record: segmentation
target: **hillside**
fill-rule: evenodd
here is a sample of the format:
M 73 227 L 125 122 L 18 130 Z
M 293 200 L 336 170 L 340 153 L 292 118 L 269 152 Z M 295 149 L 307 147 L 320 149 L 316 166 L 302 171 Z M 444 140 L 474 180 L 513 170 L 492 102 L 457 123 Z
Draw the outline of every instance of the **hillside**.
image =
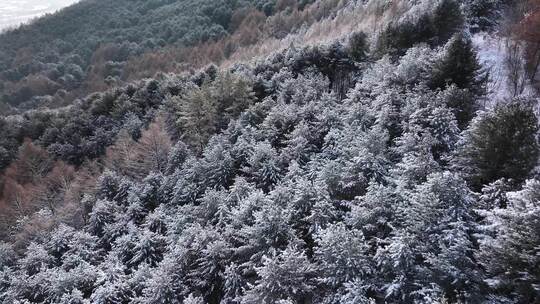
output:
M 226 48 L 220 47 L 221 56 L 229 56 L 236 48 L 253 43 L 260 38 L 274 36 L 279 37 L 292 28 L 284 24 L 288 16 L 303 10 L 311 1 L 295 1 L 257 0 L 223 1 L 163 0 L 149 1 L 127 1 L 83 0 L 57 13 L 44 17 L 0 35 L 0 100 L 6 113 L 13 113 L 20 109 L 31 109 L 45 106 L 56 107 L 70 104 L 75 100 L 95 91 L 99 91 L 123 84 L 125 80 L 142 79 L 135 74 L 148 69 L 162 71 L 164 62 L 175 61 L 174 70 L 188 70 L 198 58 L 193 58 L 193 47 L 206 43 L 228 42 Z M 157 58 L 148 59 L 149 54 L 155 54 L 169 48 L 175 57 L 155 62 Z M 339 1 L 330 1 L 323 5 L 329 14 Z M 278 24 L 267 18 L 277 14 Z M 217 54 L 208 54 L 213 61 Z M 320 16 L 310 16 L 316 18 L 324 17 L 324 13 Z M 232 39 L 236 32 L 237 39 Z
M 538 115 L 540 51 L 540 4 L 536 1 L 512 2 L 483 0 L 359 1 L 114 1 L 88 0 L 0 36 L 6 71 L 25 69 L 25 60 L 15 60 L 22 48 L 33 61 L 55 41 L 71 41 L 75 47 L 45 66 L 56 67 L 87 51 L 86 65 L 115 65 L 117 75 L 106 80 L 96 67 L 84 68 L 84 89 L 62 90 L 74 97 L 58 103 L 34 103 L 42 93 L 28 93 L 32 102 L 11 105 L 0 121 L 0 303 L 108 304 L 251 303 L 307 304 L 422 303 L 540 303 L 540 152 Z M 113 60 L 109 52 L 130 44 L 141 50 Z M 119 25 L 110 24 L 120 13 L 140 15 L 137 21 Z M 109 46 L 92 48 L 82 46 L 97 37 Z M 47 69 L 30 71 L 31 77 L 49 77 Z M 175 28 L 175 38 L 152 28 L 158 29 Z M 165 41 L 141 47 L 147 40 Z

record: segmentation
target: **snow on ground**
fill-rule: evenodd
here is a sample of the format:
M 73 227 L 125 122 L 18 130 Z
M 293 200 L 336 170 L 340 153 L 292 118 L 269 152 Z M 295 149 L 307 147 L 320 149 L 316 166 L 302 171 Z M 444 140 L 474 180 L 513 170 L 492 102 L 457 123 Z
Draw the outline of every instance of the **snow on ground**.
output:
M 507 38 L 502 37 L 495 34 L 490 34 L 483 32 L 472 35 L 472 41 L 478 53 L 478 59 L 483 66 L 488 69 L 490 76 L 488 87 L 488 97 L 486 103 L 486 107 L 492 106 L 498 102 L 512 98 L 512 91 L 509 85 L 508 80 L 509 71 L 505 65 L 505 60 L 507 52 L 505 46 Z M 534 94 L 533 89 L 527 86 L 523 94 L 525 96 Z
M 504 41 L 502 38 L 482 32 L 472 36 L 472 41 L 478 53 L 478 59 L 483 66 L 488 69 L 490 76 L 488 87 L 488 102 L 492 103 L 512 97 L 511 96 L 511 91 L 508 85 L 508 71 L 504 63 L 506 53 L 505 48 Z

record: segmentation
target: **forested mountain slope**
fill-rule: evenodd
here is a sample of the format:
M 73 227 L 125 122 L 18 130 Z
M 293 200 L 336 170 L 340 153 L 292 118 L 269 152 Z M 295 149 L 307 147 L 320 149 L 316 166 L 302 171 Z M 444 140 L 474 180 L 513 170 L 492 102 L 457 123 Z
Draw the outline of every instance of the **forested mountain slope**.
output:
M 212 64 L 200 70 L 182 73 L 163 73 L 76 100 L 71 106 L 51 110 L 39 109 L 0 118 L 2 240 L 0 247 L 0 302 L 5 303 L 388 303 L 538 303 L 540 299 L 540 184 L 536 78 L 534 45 L 540 41 L 530 26 L 538 24 L 539 8 L 535 0 L 520 4 L 491 1 L 424 0 L 384 2 L 343 1 L 331 6 L 334 10 L 309 24 L 355 24 L 343 21 L 361 6 L 369 19 L 342 37 L 339 30 L 323 35 L 325 43 L 309 42 L 310 46 L 291 46 L 250 62 L 231 63 L 226 69 Z M 477 32 L 507 41 L 505 79 L 514 90 L 508 99 L 492 99 L 490 67 L 482 65 L 473 42 Z M 321 11 L 318 5 L 279 0 L 275 7 L 293 7 L 305 12 Z M 282 39 L 307 32 L 291 22 Z M 380 27 L 366 32 L 369 23 Z M 264 48 L 259 40 L 250 45 Z
M 39 19 L 29 24 L 0 34 L 0 101 L 4 112 L 15 112 L 19 109 L 30 109 L 43 106 L 56 107 L 68 104 L 92 92 L 106 89 L 123 84 L 125 80 L 142 79 L 136 77 L 146 69 L 159 70 L 172 61 L 181 66 L 169 66 L 169 69 L 187 70 L 201 55 L 191 48 L 204 43 L 221 43 L 227 45 L 209 55 L 213 61 L 219 56 L 227 57 L 239 47 L 251 44 L 263 37 L 279 37 L 293 28 L 289 26 L 295 13 L 295 22 L 304 22 L 307 17 L 300 14 L 312 1 L 241 0 L 227 1 L 162 0 L 127 1 L 84 0 L 57 13 Z M 339 5 L 339 1 L 319 2 L 315 5 L 322 10 L 309 16 L 313 21 L 322 18 Z M 173 54 L 162 55 L 163 59 L 155 58 L 158 51 L 170 47 Z M 154 58 L 149 58 L 149 54 L 154 54 Z

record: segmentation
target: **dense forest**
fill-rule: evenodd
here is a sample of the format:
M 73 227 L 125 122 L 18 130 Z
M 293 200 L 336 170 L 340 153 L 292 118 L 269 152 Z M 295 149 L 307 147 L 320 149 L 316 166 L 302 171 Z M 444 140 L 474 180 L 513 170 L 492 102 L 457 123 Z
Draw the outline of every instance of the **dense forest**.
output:
M 0 122 L 0 303 L 88 304 L 319 303 L 540 303 L 540 151 L 538 118 L 540 49 L 540 5 L 539 1 L 455 0 L 385 1 L 325 1 L 83 0 L 76 5 L 0 35 L 0 71 L 5 113 Z M 493 59 L 501 69 L 486 64 L 486 50 L 480 37 L 500 40 L 503 57 Z M 280 41 L 287 46 L 267 52 L 269 41 Z M 302 44 L 289 43 L 295 37 L 311 37 Z M 53 82 L 54 91 L 35 91 Z M 260 55 L 248 61 L 235 59 L 256 53 Z M 73 71 L 80 71 L 75 86 L 64 80 L 76 78 Z M 492 85 L 501 77 L 505 86 Z
M 151 70 L 185 70 L 197 65 L 200 50 L 192 48 L 203 43 L 223 43 L 218 47 L 214 46 L 212 60 L 224 59 L 241 46 L 253 43 L 263 37 L 281 37 L 294 26 L 291 22 L 312 22 L 331 12 L 340 2 L 333 0 L 321 5 L 320 12 L 292 21 L 311 1 L 241 0 L 225 1 L 203 0 L 199 1 L 187 0 L 176 1 L 170 0 L 121 0 L 117 1 L 85 0 L 67 8 L 56 14 L 37 19 L 29 25 L 24 25 L 0 34 L 0 111 L 11 114 L 19 109 L 30 109 L 38 107 L 56 107 L 66 105 L 90 93 L 111 88 L 138 77 L 142 72 L 147 78 L 155 75 L 146 73 L 150 65 Z M 175 58 L 165 55 L 164 48 L 171 48 Z

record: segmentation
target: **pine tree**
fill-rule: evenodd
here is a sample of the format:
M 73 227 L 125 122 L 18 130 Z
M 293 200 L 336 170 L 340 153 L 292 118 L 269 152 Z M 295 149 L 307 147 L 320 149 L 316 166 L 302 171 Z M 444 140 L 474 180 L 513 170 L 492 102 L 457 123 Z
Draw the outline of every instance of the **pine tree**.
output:
M 105 226 L 113 222 L 116 209 L 113 203 L 103 200 L 98 200 L 93 208 L 88 221 L 88 230 L 93 234 L 99 237 L 103 236 L 105 230 Z
M 228 187 L 232 182 L 237 170 L 235 162 L 230 152 L 230 146 L 223 137 L 219 136 L 220 137 L 214 137 L 209 143 L 209 147 L 204 150 L 201 164 L 203 172 L 203 183 L 206 187 L 211 188 Z
M 431 22 L 434 36 L 433 39 L 439 45 L 448 41 L 456 31 L 458 31 L 464 26 L 464 17 L 460 6 L 460 2 L 455 0 L 441 0 L 443 1 L 438 1 L 432 13 Z
M 447 172 L 431 174 L 425 183 L 418 186 L 408 197 L 408 203 L 402 206 L 403 210 L 405 229 L 415 237 L 412 249 L 414 253 L 421 262 L 417 269 L 422 272 L 414 280 L 419 280 L 419 284 L 435 283 L 443 291 L 445 296 L 452 300 L 477 300 L 479 295 L 480 278 L 477 266 L 473 258 L 473 242 L 472 235 L 474 231 L 472 208 L 475 199 L 463 180 L 457 175 Z
M 224 297 L 224 281 L 226 266 L 233 257 L 234 252 L 230 243 L 223 239 L 215 239 L 218 238 L 222 238 L 224 237 L 216 232 L 212 237 L 216 240 L 209 241 L 199 255 L 195 263 L 196 267 L 189 273 L 195 287 L 200 290 L 202 295 L 206 301 L 206 303 L 216 303 Z
M 137 299 L 138 302 L 145 304 L 183 304 L 183 299 L 186 295 L 187 287 L 185 284 L 185 278 L 187 274 L 187 253 L 185 249 L 179 246 L 177 246 L 164 257 L 162 262 L 159 265 L 152 273 L 150 278 L 146 281 L 145 286 L 142 292 L 142 296 Z
M 224 293 L 220 304 L 232 303 L 236 304 L 240 303 L 240 298 L 242 294 L 242 290 L 245 289 L 246 281 L 242 276 L 240 267 L 233 262 L 226 266 L 224 273 L 224 284 L 223 289 Z
M 479 106 L 475 95 L 467 89 L 459 89 L 456 85 L 452 84 L 448 87 L 441 93 L 442 97 L 446 104 L 452 111 L 457 121 L 460 130 L 465 130 L 472 119 L 473 119 Z
M 246 243 L 247 247 L 259 252 L 264 252 L 278 248 L 285 248 L 289 242 L 295 239 L 294 233 L 292 228 L 289 224 L 287 210 L 276 206 L 274 207 L 265 204 L 250 212 L 250 219 L 243 221 L 245 225 L 239 232 L 240 238 Z M 269 204 L 271 200 L 264 200 Z M 241 210 L 245 212 L 249 210 Z M 252 202 L 256 204 L 258 202 Z
M 251 178 L 257 185 L 257 186 L 266 191 L 270 190 L 282 177 L 282 168 L 281 168 L 276 150 L 267 142 L 261 142 L 255 146 L 251 155 L 248 160 L 248 167 L 243 170 L 252 177 Z
M 190 155 L 189 147 L 182 141 L 178 141 L 170 150 L 168 157 L 166 169 L 166 174 L 173 174 L 175 170 L 179 169 L 186 160 Z
M 13 266 L 16 260 L 17 256 L 12 245 L 8 243 L 0 242 L 0 269 L 8 268 Z
M 435 88 L 444 88 L 449 85 L 454 84 L 460 89 L 466 89 L 477 97 L 485 95 L 485 89 L 486 75 L 478 61 L 477 56 L 472 44 L 470 34 L 463 32 L 457 32 L 445 46 L 443 55 L 434 65 L 432 74 L 432 78 L 430 82 L 430 87 Z
M 415 280 L 418 275 L 418 270 L 415 266 L 416 256 L 414 250 L 416 244 L 413 236 L 405 232 L 398 232 L 389 239 L 385 241 L 385 246 L 378 249 L 374 257 L 377 266 L 377 273 L 382 281 L 381 288 L 382 295 L 387 301 L 402 302 L 408 303 L 413 302 L 414 296 L 414 291 L 417 287 Z
M 286 205 L 287 213 L 289 214 L 291 225 L 295 230 L 297 235 L 306 243 L 307 252 L 311 255 L 314 245 L 313 234 L 324 228 L 337 217 L 338 212 L 332 202 L 326 186 L 323 182 L 317 180 L 313 181 L 308 180 L 303 176 L 299 176 L 292 185 L 286 184 L 282 191 L 287 191 L 293 195 L 287 199 Z
M 536 135 L 538 131 L 537 118 L 531 106 L 521 101 L 513 101 L 513 102 L 496 106 L 493 110 L 481 113 L 478 117 L 474 119 L 470 127 L 466 132 L 454 156 L 455 161 L 454 166 L 464 173 L 471 186 L 479 191 L 483 186 L 502 178 L 512 179 L 517 183 L 522 183 L 536 164 L 539 153 L 539 147 Z
M 367 35 L 363 32 L 358 32 L 352 34 L 349 40 L 348 52 L 351 57 L 358 62 L 362 62 L 366 60 L 368 55 L 369 49 L 369 44 Z
M 352 281 L 345 284 L 345 291 L 339 294 L 338 295 L 333 303 L 352 304 L 372 304 L 376 303 L 375 300 L 370 298 L 366 296 L 366 287 L 364 283 L 361 279 L 356 279 Z
M 65 293 L 61 298 L 58 304 L 89 304 L 89 301 L 86 299 L 84 299 L 83 295 L 79 290 L 75 289 L 70 292 L 72 293 Z
M 469 20 L 471 27 L 474 31 L 489 31 L 493 29 L 499 22 L 502 17 L 500 7 L 503 2 L 499 0 L 469 0 L 465 2 L 465 12 Z
M 485 210 L 491 210 L 497 208 L 506 208 L 508 201 L 507 192 L 510 192 L 512 189 L 512 185 L 511 181 L 502 178 L 482 187 L 481 194 L 478 200 L 478 208 Z
M 397 21 L 390 22 L 381 34 L 380 32 L 377 42 L 376 51 L 379 56 L 386 54 L 394 56 L 403 55 L 404 52 L 416 44 L 424 42 L 434 46 L 440 45 L 446 42 L 450 36 L 463 26 L 463 17 L 459 6 L 459 2 L 454 0 L 442 0 L 434 3 L 429 1 L 430 6 L 422 5 L 416 6 Z
M 46 243 L 45 246 L 48 252 L 53 256 L 59 260 L 65 252 L 66 253 L 69 248 L 69 240 L 73 238 L 74 233 L 74 229 L 63 224 L 51 232 L 49 239 Z
M 48 284 L 45 288 L 47 297 L 49 301 L 54 302 L 58 301 L 65 293 L 68 293 L 73 290 L 78 290 L 84 294 L 90 294 L 94 289 L 98 276 L 97 268 L 93 265 L 83 262 L 68 270 L 61 268 L 56 268 L 48 272 L 42 272 L 42 274 L 49 277 Z
M 540 294 L 538 286 L 540 286 L 540 258 L 538 251 L 540 240 L 540 182 L 536 180 L 528 180 L 520 191 L 508 193 L 508 206 L 504 208 L 496 208 L 487 214 L 485 229 L 486 233 L 480 242 L 480 248 L 477 254 L 478 261 L 486 270 L 488 277 L 486 281 L 497 294 L 506 295 L 516 302 L 523 303 L 534 303 L 540 301 Z
M 225 113 L 227 114 L 220 117 L 220 122 L 218 128 L 221 129 L 225 128 L 230 120 L 236 118 L 254 102 L 254 94 L 251 83 L 247 79 L 247 77 L 241 77 L 229 72 L 225 72 L 218 75 L 218 76 L 212 84 L 212 95 L 216 100 L 218 108 L 218 113 Z
M 301 303 L 309 300 L 314 290 L 315 280 L 314 281 L 315 270 L 314 266 L 309 262 L 305 254 L 292 246 L 279 253 L 273 250 L 269 255 L 263 257 L 263 266 L 256 268 L 256 270 L 259 278 L 253 286 L 248 290 L 242 299 L 242 303 L 275 303 L 281 300 L 288 300 Z
M 152 266 L 156 266 L 162 259 L 166 244 L 164 237 L 150 231 L 144 231 L 139 237 L 133 249 L 134 255 L 129 261 L 129 265 L 136 266 L 142 263 L 148 264 Z
M 168 219 L 165 204 L 160 205 L 154 210 L 146 216 L 145 220 L 144 227 L 153 232 L 161 235 L 165 235 L 167 231 L 167 221 Z
M 184 299 L 183 304 L 203 304 L 205 303 L 202 297 L 196 296 L 195 296 L 192 294 L 191 294 L 186 298 Z
M 34 275 L 47 268 L 52 266 L 54 262 L 54 257 L 50 255 L 47 251 L 42 245 L 35 243 L 30 243 L 27 249 L 24 257 L 19 260 L 19 267 L 24 270 L 26 274 L 30 275 Z
M 318 262 L 320 271 L 320 280 L 332 288 L 340 288 L 347 282 L 357 279 L 368 278 L 372 271 L 372 262 L 369 256 L 369 248 L 365 239 L 361 231 L 354 229 L 348 229 L 342 224 L 334 224 L 316 234 L 315 239 L 317 245 L 315 249 L 314 258 Z
M 137 204 L 139 208 L 143 208 L 139 210 L 143 213 L 140 215 L 145 215 L 152 211 L 160 205 L 166 201 L 162 194 L 160 190 L 164 180 L 164 175 L 157 173 L 151 173 L 143 179 L 141 184 L 133 187 L 128 196 L 127 200 L 129 205 L 135 207 Z
M 133 294 L 127 283 L 126 267 L 113 255 L 111 255 L 100 265 L 102 270 L 99 274 L 98 278 L 95 283 L 95 287 L 91 293 L 90 300 L 93 303 L 111 304 L 122 303 L 127 303 L 132 298 Z
M 355 228 L 360 229 L 367 238 L 375 237 L 380 239 L 384 239 L 393 231 L 396 219 L 396 210 L 400 196 L 395 191 L 392 187 L 376 183 L 372 181 L 369 186 L 365 195 L 361 196 L 351 202 L 351 209 L 345 218 L 345 222 Z
M 99 248 L 98 238 L 84 231 L 76 231 L 69 240 L 68 245 L 68 249 L 62 258 L 63 267 L 70 268 L 76 266 L 81 263 L 84 262 L 94 265 L 102 259 L 103 250 Z

